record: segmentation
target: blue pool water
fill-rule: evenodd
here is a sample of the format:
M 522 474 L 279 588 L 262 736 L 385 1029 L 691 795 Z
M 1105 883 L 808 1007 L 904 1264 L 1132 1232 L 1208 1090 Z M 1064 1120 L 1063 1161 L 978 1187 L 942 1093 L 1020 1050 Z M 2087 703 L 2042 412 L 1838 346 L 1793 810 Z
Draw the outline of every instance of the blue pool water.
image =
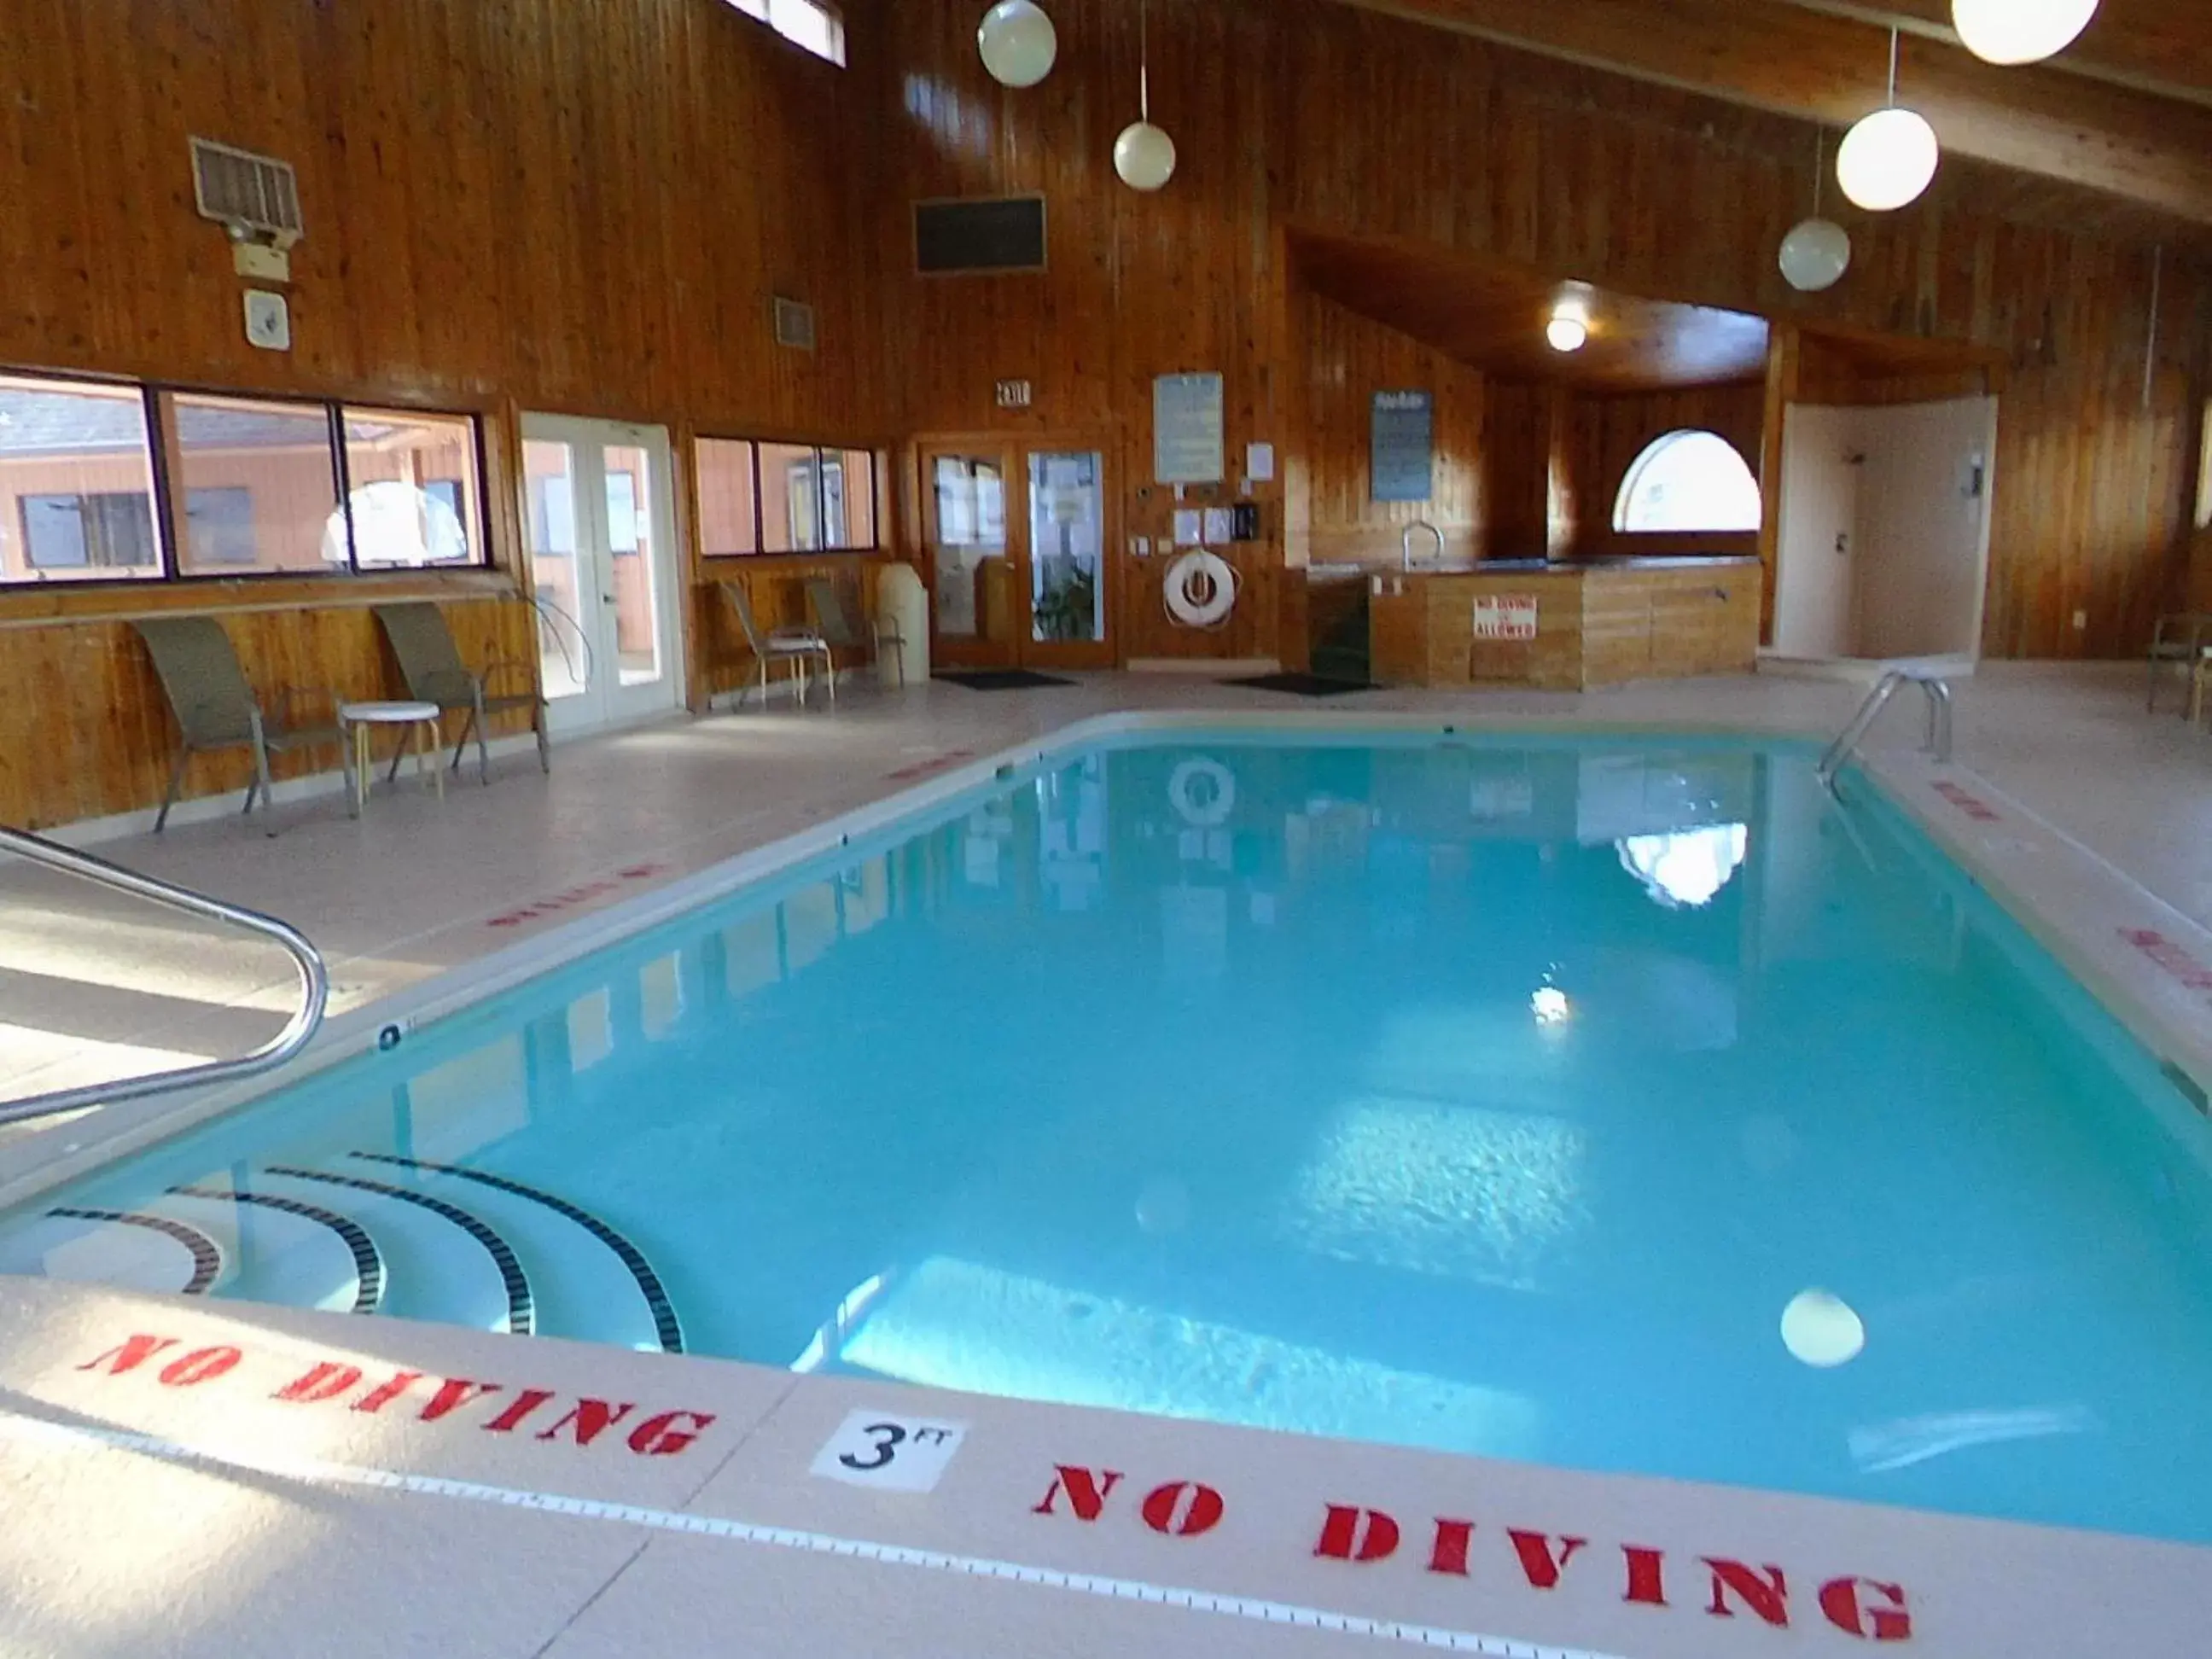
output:
M 1212 734 L 1127 739 L 1000 783 L 936 815 L 557 974 L 16 1212 L 0 1229 L 0 1267 L 479 1324 L 1419 1446 L 2212 1542 L 2212 1192 L 2205 1125 L 2137 1047 L 1863 782 L 1832 805 L 1801 746 L 1700 738 L 1362 737 L 1356 742 Z

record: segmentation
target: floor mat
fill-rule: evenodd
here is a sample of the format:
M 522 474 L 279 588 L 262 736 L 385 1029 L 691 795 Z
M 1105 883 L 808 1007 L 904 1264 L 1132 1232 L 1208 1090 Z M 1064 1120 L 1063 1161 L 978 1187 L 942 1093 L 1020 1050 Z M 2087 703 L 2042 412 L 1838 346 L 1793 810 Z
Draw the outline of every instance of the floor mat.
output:
M 1376 689 L 1370 684 L 1324 678 L 1310 674 L 1285 672 L 1226 681 L 1225 684 L 1288 693 L 1311 697 L 1325 697 Z
M 943 672 L 933 674 L 934 678 L 952 683 L 979 691 L 994 691 L 1072 685 L 1074 682 L 1025 670 L 996 670 L 966 672 Z

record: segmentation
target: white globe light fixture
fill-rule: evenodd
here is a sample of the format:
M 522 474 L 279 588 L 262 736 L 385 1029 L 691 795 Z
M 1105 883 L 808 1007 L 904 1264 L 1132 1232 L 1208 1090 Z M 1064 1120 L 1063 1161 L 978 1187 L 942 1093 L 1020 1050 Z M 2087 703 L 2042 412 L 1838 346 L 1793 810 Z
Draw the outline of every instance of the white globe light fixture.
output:
M 1556 308 L 1546 328 L 1546 337 L 1552 349 L 1564 355 L 1580 351 L 1587 343 L 1590 332 L 1586 314 L 1578 307 L 1568 301 Z
M 1820 292 L 1833 287 L 1848 270 L 1852 255 L 1851 241 L 1844 228 L 1821 216 L 1821 194 L 1825 176 L 1825 131 L 1817 138 L 1813 216 L 1799 222 L 1785 236 L 1779 248 L 1778 264 L 1786 282 L 1802 292 Z
M 1868 211 L 1892 211 L 1906 206 L 1923 194 L 1932 181 L 1940 161 L 1940 145 L 1931 125 L 1914 111 L 1894 107 L 1876 112 L 1863 119 L 1848 132 L 1838 152 L 1838 180 L 1846 198 Z
M 1176 147 L 1170 135 L 1150 122 L 1141 120 L 1127 127 L 1118 137 L 1114 148 L 1114 165 L 1121 179 L 1132 188 L 1146 193 L 1164 189 L 1174 174 L 1177 156 Z
M 1163 189 L 1172 179 L 1177 162 L 1177 151 L 1170 135 L 1151 122 L 1149 103 L 1148 4 L 1141 4 L 1140 14 L 1140 118 L 1121 131 L 1114 146 L 1113 159 L 1117 175 L 1132 189 L 1149 194 Z
M 1953 0 L 1954 25 L 1964 45 L 1978 58 L 2002 65 L 2024 64 L 2048 58 L 2074 43 L 2097 12 L 2099 0 Z
M 1868 211 L 1893 211 L 1917 200 L 1933 181 L 1941 157 L 1941 147 L 1933 128 L 1921 114 L 1896 104 L 1899 40 L 1898 31 L 1892 29 L 1888 106 L 1863 118 L 1850 130 L 1838 150 L 1838 180 L 1847 198 Z
M 1000 0 L 986 14 L 978 29 L 978 48 L 987 70 L 1001 84 L 1016 89 L 1034 87 L 1044 80 L 1054 67 L 1057 55 L 1057 32 L 1048 15 L 1032 0 Z

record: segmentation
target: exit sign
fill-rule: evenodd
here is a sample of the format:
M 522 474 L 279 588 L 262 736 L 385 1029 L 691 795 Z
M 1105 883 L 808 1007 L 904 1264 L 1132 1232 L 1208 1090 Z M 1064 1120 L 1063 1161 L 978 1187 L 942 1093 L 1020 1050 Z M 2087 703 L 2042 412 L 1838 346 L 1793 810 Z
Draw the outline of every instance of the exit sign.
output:
M 1025 380 L 1001 380 L 996 383 L 996 404 L 1002 409 L 1019 409 L 1031 406 L 1033 399 L 1032 383 Z

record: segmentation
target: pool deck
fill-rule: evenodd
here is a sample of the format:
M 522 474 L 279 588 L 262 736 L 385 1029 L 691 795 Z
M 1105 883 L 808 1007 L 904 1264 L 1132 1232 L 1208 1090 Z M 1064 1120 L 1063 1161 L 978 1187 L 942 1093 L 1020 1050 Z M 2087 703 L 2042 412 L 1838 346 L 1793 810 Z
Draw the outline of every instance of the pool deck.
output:
M 2199 1655 L 2212 1622 L 2212 1551 L 1714 1487 L 1588 1474 L 1074 1408 L 1050 1407 L 432 1326 L 0 1279 L 0 1654 L 930 1656 L 1345 1654 L 1412 1648 L 1547 1659 L 1707 1659 L 1893 1648 L 1957 1659 Z M 333 1053 L 399 1012 L 451 995 L 447 977 L 574 947 L 677 902 L 739 859 L 913 788 L 948 787 L 997 755 L 1091 717 L 1133 710 L 1733 727 L 1826 736 L 1850 715 L 1863 686 L 1778 679 L 1679 683 L 1579 696 L 1378 693 L 1317 702 L 1167 677 L 1099 677 L 1060 690 L 981 695 L 949 685 L 657 726 L 559 750 L 550 780 L 522 757 L 495 762 L 492 787 L 379 798 L 357 823 L 330 796 L 100 848 L 124 862 L 286 915 L 326 947 L 340 991 Z M 2212 1077 L 2212 738 L 2142 710 L 2140 670 L 1999 667 L 1960 686 L 1957 767 L 1937 769 L 1911 756 L 1905 714 L 1876 743 L 1883 782 L 2181 1070 Z M 264 965 L 173 933 L 149 939 L 117 915 L 109 950 L 0 1027 L 0 1066 L 57 1083 L 74 1063 L 250 1042 L 276 1021 L 282 988 Z M 123 1109 L 0 1139 L 0 1182 L 15 1190 L 79 1164 L 118 1128 L 151 1133 L 155 1114 Z M 12 878 L 0 915 L 32 914 L 52 890 Z

